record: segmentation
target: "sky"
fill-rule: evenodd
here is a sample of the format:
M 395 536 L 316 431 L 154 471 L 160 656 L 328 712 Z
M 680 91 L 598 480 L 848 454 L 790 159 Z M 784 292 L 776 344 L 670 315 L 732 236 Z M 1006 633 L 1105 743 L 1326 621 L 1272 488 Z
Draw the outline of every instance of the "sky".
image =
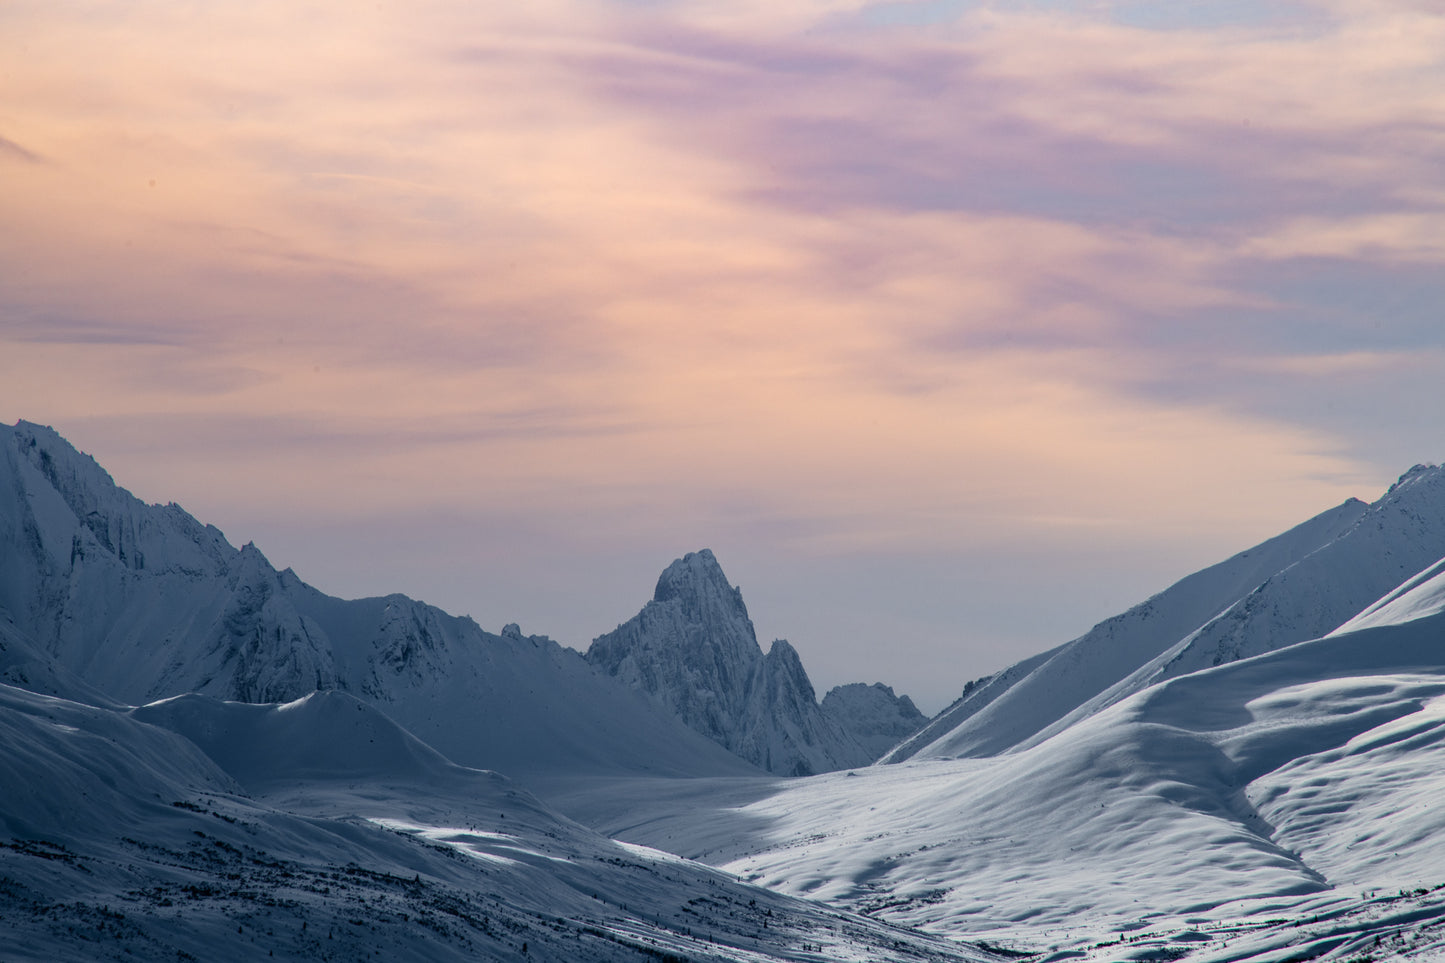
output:
M 10 2 L 0 5 L 0 419 L 49 423 L 147 502 L 174 502 L 326 591 L 348 597 L 403 591 L 497 630 L 508 621 L 578 648 L 637 612 L 671 559 L 708 546 L 744 594 L 761 642 L 788 637 L 818 687 L 883 680 L 935 711 L 972 679 L 1071 638 L 1182 577 L 1354 496 L 1372 500 L 1413 463 L 1441 461 L 1445 333 L 1445 14 L 1434 0 L 856 0 L 538 0 L 534 2 Z

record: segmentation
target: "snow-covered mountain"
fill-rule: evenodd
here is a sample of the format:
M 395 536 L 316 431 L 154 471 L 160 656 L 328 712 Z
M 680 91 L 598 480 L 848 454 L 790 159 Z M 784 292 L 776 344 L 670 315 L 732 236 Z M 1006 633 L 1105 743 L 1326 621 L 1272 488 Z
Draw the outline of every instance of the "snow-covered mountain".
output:
M 835 701 L 833 713 L 821 708 L 797 653 L 785 640 L 775 640 L 765 656 L 758 642 L 739 589 L 730 585 L 711 550 L 704 549 L 672 562 L 660 575 L 653 597 L 634 618 L 592 641 L 586 659 L 618 680 L 652 695 L 693 729 L 771 773 L 797 776 L 868 764 L 878 757 L 878 707 L 844 696 Z M 901 708 L 887 724 L 908 718 Z M 874 716 L 851 714 L 854 708 Z M 871 739 L 865 746 L 858 735 Z
M 896 696 L 891 687 L 880 683 L 873 684 L 853 683 L 835 687 L 826 694 L 820 703 L 824 716 L 855 739 L 875 759 L 882 756 L 926 725 L 929 719 L 920 712 L 908 696 Z
M 85 683 L 43 651 L 35 642 L 20 631 L 8 613 L 0 609 L 0 682 L 42 694 L 58 696 L 90 705 L 115 705 L 112 699 Z
M 1445 554 L 1445 468 L 1416 465 L 1373 505 L 1351 500 L 1249 550 L 1191 576 L 1071 642 L 1017 664 L 977 686 L 916 735 L 885 756 L 883 761 L 992 755 L 1036 743 L 1157 682 L 1327 634 L 1400 583 Z
M 1445 566 L 1445 561 L 1427 567 L 1333 634 L 1160 681 L 1024 748 L 991 757 L 919 760 L 766 785 L 743 783 L 731 794 L 709 781 L 687 798 L 664 798 L 647 786 L 617 787 L 605 806 L 628 821 L 595 820 L 606 831 L 701 858 L 767 887 L 818 897 L 884 919 L 1064 958 L 1110 960 L 1438 959 L 1445 955 L 1445 698 Z
M 118 486 L 103 469 L 48 428 L 22 423 L 0 433 L 0 642 L 27 655 L 12 657 L 27 678 L 60 674 L 43 688 L 76 697 L 76 683 L 130 705 L 187 692 L 250 702 L 292 701 L 318 689 L 339 689 L 366 699 L 451 758 L 523 777 L 532 772 L 640 772 L 696 775 L 756 772 L 750 766 L 686 727 L 642 694 L 614 682 L 570 649 L 511 627 L 500 635 L 401 595 L 349 601 L 327 597 L 288 571 L 277 572 L 254 545 L 235 550 L 216 528 L 200 524 L 177 505 L 147 506 Z
M 709 961 L 846 960 L 997 961 L 989 952 L 739 883 L 731 874 L 602 837 L 554 813 L 502 775 L 455 766 L 364 702 L 333 689 L 282 705 L 237 704 L 192 694 L 130 711 L 93 707 L 0 685 L 0 912 L 6 961 L 347 960 L 688 960 Z
M 23 422 L 0 430 L 0 635 L 10 631 L 49 661 L 29 660 L 31 676 L 60 672 L 70 680 L 57 694 L 75 695 L 77 685 L 130 704 L 188 692 L 247 702 L 291 701 L 315 690 L 340 689 L 367 699 L 451 758 L 518 776 L 630 772 L 683 775 L 743 774 L 752 771 L 744 759 L 790 775 L 869 763 L 879 751 L 861 747 L 850 725 L 875 726 L 859 735 L 875 744 L 911 715 L 901 710 L 886 726 L 822 712 L 795 650 L 781 640 L 764 657 L 741 602 L 708 552 L 678 562 L 659 582 L 660 597 L 646 611 L 653 632 L 668 618 L 665 640 L 692 639 L 674 652 L 665 643 L 648 649 L 652 684 L 595 665 L 544 636 L 526 636 L 513 624 L 498 634 L 401 595 L 359 600 L 332 599 L 287 570 L 278 572 L 253 544 L 234 549 L 216 528 L 199 523 L 177 505 L 146 505 L 115 484 L 105 471 L 51 429 Z M 593 643 L 593 663 L 607 647 Z
M 1354 500 L 1186 580 L 1075 640 L 966 687 L 963 699 L 878 764 L 799 779 L 771 777 L 725 750 L 717 738 L 786 773 L 835 767 L 847 746 L 866 760 L 922 720 L 910 702 L 883 686 L 840 686 L 819 703 L 795 652 L 783 641 L 762 653 L 740 595 L 706 551 L 669 565 L 649 605 L 583 657 L 510 624 L 497 635 L 404 596 L 345 601 L 322 594 L 177 508 L 143 505 L 47 428 L 0 429 L 0 915 L 5 960 L 214 958 L 393 959 L 986 960 L 1027 953 L 1041 960 L 1341 961 L 1445 958 L 1445 488 L 1445 469 L 1417 466 L 1371 506 Z M 558 791 L 545 805 L 507 778 L 452 762 L 505 768 Z

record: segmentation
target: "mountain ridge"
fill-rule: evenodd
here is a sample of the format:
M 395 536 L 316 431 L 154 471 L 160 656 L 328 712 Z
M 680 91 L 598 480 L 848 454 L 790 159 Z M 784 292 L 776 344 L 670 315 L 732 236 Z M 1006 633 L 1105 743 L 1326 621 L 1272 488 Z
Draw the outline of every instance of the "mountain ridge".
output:
M 846 712 L 823 713 L 796 652 L 782 640 L 762 654 L 739 590 L 728 584 L 711 552 L 689 555 L 662 571 L 646 613 L 675 613 L 679 625 L 729 627 L 720 635 L 695 637 L 679 657 L 679 674 L 713 681 L 678 688 L 673 699 L 628 677 L 619 680 L 546 636 L 529 636 L 510 623 L 499 634 L 400 594 L 350 601 L 325 595 L 289 569 L 278 571 L 253 542 L 234 549 L 219 529 L 196 520 L 176 504 L 146 505 L 123 488 L 94 459 L 75 449 L 55 429 L 24 422 L 0 431 L 0 547 L 10 561 L 0 572 L 0 607 L 26 646 L 69 676 L 49 687 L 135 704 L 188 693 L 252 703 L 290 702 L 317 690 L 340 690 L 368 700 L 453 759 L 526 777 L 554 771 L 705 775 L 755 773 L 750 761 L 793 775 L 873 761 L 851 733 Z M 36 669 L 15 679 L 55 673 Z
M 907 759 L 991 755 L 1033 745 L 1153 683 L 1328 633 L 1407 578 L 1445 554 L 1445 471 L 1435 466 L 1415 466 L 1373 504 L 1353 498 L 1277 536 L 1188 577 L 1073 640 L 1007 668 L 941 713 L 925 730 L 881 759 L 889 764 Z
M 238 701 L 289 702 L 318 689 L 339 689 L 372 701 L 422 738 L 464 764 L 510 770 L 520 775 L 547 769 L 709 775 L 757 771 L 681 724 L 643 696 L 608 679 L 573 652 L 544 637 L 500 636 L 403 595 L 357 600 L 331 599 L 289 571 L 278 572 L 252 543 L 236 550 L 214 526 L 202 525 L 177 505 L 145 505 L 120 486 L 92 458 L 77 451 L 54 430 L 23 422 L 0 430 L 0 550 L 7 561 L 0 573 L 0 609 L 35 652 L 109 698 L 134 705 L 189 692 Z
M 765 770 L 781 775 L 799 776 L 870 764 L 879 753 L 861 740 L 879 741 L 879 721 L 850 715 L 847 701 L 835 701 L 832 711 L 822 708 L 796 650 L 785 640 L 777 639 L 764 654 L 739 588 L 731 585 L 712 551 L 705 548 L 673 561 L 662 571 L 651 600 L 633 618 L 595 639 L 585 655 L 589 662 L 620 682 L 649 693 L 690 727 Z M 912 720 L 887 688 L 896 710 L 891 723 L 901 726 Z

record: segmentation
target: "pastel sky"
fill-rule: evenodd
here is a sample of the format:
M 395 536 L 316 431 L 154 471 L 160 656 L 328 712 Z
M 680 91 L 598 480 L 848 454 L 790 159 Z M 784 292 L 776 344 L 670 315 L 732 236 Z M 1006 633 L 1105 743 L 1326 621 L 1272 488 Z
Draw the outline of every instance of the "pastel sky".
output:
M 1186 575 L 1354 495 L 1371 500 L 1412 463 L 1441 459 L 1445 357 L 1445 16 L 1437 0 L 889 0 L 537 0 L 533 3 L 11 0 L 0 6 L 0 418 L 50 423 L 146 501 L 174 501 L 335 595 L 407 592 L 496 629 L 509 620 L 579 648 L 636 612 L 670 559 L 709 546 L 743 590 L 761 639 L 789 637 L 818 685 L 884 680 L 937 710 L 970 679 L 1065 640 Z

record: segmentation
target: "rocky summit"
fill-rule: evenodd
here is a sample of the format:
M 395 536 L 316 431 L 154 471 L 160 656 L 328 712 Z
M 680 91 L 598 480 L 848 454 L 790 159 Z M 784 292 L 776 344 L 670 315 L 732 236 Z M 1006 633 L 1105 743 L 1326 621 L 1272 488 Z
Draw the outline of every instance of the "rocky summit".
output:
M 764 655 L 739 589 L 730 584 L 712 551 L 704 549 L 674 561 L 661 573 L 653 598 L 635 617 L 594 640 L 587 653 L 587 660 L 620 681 L 648 692 L 687 724 L 747 760 L 771 772 L 784 775 L 805 775 L 868 764 L 899 740 L 892 739 L 880 749 L 851 728 L 845 702 L 832 714 L 823 710 L 795 649 L 784 640 L 776 640 Z

